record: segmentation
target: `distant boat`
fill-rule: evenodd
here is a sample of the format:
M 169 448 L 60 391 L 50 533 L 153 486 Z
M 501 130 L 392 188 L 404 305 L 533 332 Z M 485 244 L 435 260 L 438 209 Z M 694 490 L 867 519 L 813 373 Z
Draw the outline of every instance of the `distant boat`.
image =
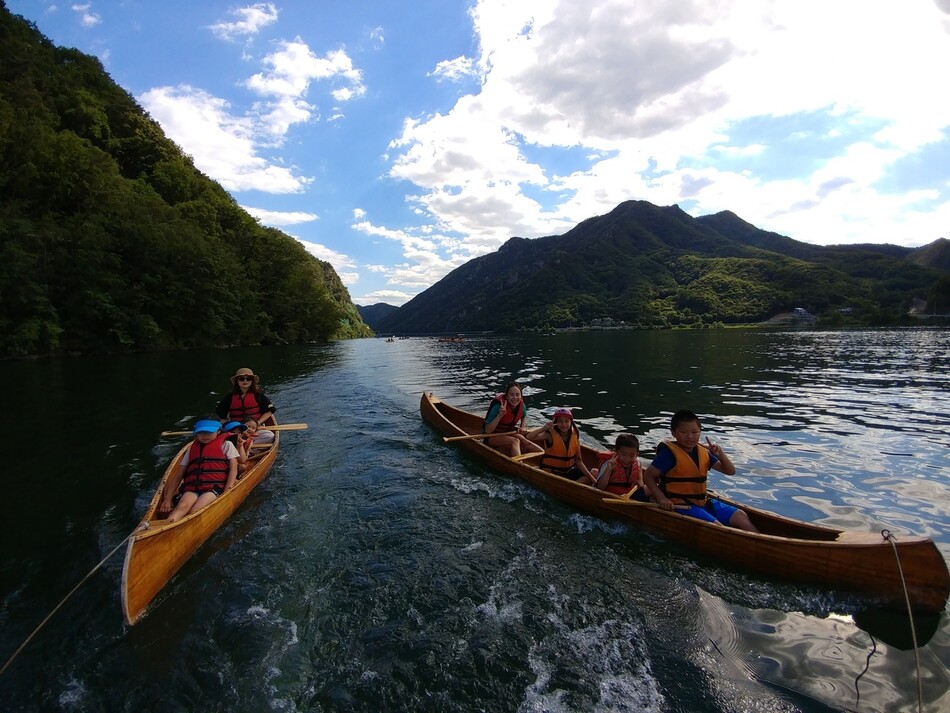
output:
M 881 606 L 906 608 L 901 569 L 912 608 L 919 613 L 940 613 L 950 594 L 950 575 L 943 557 L 930 538 L 901 534 L 893 545 L 880 534 L 844 530 L 800 521 L 735 502 L 716 493 L 716 497 L 745 510 L 761 533 L 753 533 L 662 510 L 657 505 L 627 499 L 549 473 L 527 463 L 510 458 L 476 439 L 458 441 L 458 445 L 496 471 L 519 478 L 548 494 L 577 508 L 607 518 L 619 519 L 662 536 L 731 567 L 758 574 L 867 595 Z M 483 417 L 454 407 L 425 392 L 419 405 L 422 418 L 446 437 L 480 434 Z M 582 457 L 589 468 L 598 465 L 597 451 L 582 444 Z
M 181 449 L 168 466 L 143 518 L 128 544 L 123 571 L 121 588 L 123 613 L 127 624 L 135 624 L 143 615 L 148 605 L 171 578 L 216 530 L 224 523 L 268 473 L 277 456 L 280 433 L 275 432 L 273 444 L 259 450 L 250 466 L 239 479 L 234 487 L 225 492 L 204 508 L 173 523 L 168 522 L 165 514 L 157 512 L 165 486 L 192 444 L 191 440 Z

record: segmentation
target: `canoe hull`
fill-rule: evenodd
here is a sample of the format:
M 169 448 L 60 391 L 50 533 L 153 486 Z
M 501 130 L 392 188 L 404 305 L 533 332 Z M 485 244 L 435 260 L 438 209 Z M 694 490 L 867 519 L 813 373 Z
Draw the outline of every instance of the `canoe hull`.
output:
M 148 605 L 169 580 L 201 546 L 233 513 L 244 501 L 253 489 L 265 478 L 277 456 L 280 434 L 276 433 L 273 445 L 249 468 L 232 489 L 224 493 L 211 504 L 199 511 L 171 524 L 158 516 L 158 507 L 166 484 L 190 446 L 190 442 L 183 447 L 169 465 L 143 519 L 131 538 L 127 547 L 122 578 L 122 608 L 126 622 L 131 625 L 137 622 L 144 614 Z
M 555 476 L 525 462 L 517 462 L 477 440 L 461 440 L 457 445 L 499 472 L 522 479 L 555 498 L 604 518 L 618 519 L 678 543 L 692 551 L 746 572 L 866 595 L 880 606 L 905 608 L 904 582 L 912 609 L 919 613 L 936 613 L 944 610 L 950 590 L 950 574 L 941 552 L 929 538 L 898 534 L 893 545 L 879 533 L 852 532 L 791 519 L 729 500 L 717 494 L 717 498 L 743 508 L 762 533 L 758 534 L 714 524 L 660 509 L 656 505 L 618 498 L 595 488 Z M 421 397 L 420 410 L 423 419 L 445 436 L 458 436 L 480 432 L 483 418 L 446 404 L 427 392 Z M 597 462 L 597 451 L 582 445 L 584 462 L 593 467 Z

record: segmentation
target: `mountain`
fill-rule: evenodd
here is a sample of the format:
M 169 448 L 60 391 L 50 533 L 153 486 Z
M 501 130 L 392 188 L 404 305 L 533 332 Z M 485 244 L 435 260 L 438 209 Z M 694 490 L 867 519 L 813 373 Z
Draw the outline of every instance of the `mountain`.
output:
M 950 240 L 944 238 L 940 238 L 932 243 L 913 250 L 908 256 L 908 260 L 918 265 L 946 271 L 950 271 Z
M 11 14 L 0 0 L 0 357 L 76 353 L 103 353 L 241 344 L 304 342 L 370 334 L 331 264 L 313 258 L 299 242 L 277 230 L 261 226 L 215 182 L 204 176 L 127 92 L 113 82 L 97 59 L 73 49 L 56 47 L 29 22 Z
M 399 307 L 385 303 L 377 303 L 367 306 L 361 306 L 357 305 L 357 309 L 364 322 L 370 327 L 374 329 L 380 322 L 391 314 L 399 309 Z
M 932 261 L 923 265 L 913 257 L 930 254 L 890 245 L 815 246 L 759 229 L 729 211 L 695 219 L 676 206 L 660 207 L 644 201 L 627 201 L 605 215 L 587 219 L 563 235 L 535 239 L 511 238 L 497 252 L 471 260 L 382 320 L 377 327 L 380 333 L 420 333 L 562 327 L 606 319 L 647 327 L 757 322 L 800 307 L 833 323 L 848 319 L 864 323 L 891 323 L 903 319 L 913 299 L 925 299 L 945 273 Z

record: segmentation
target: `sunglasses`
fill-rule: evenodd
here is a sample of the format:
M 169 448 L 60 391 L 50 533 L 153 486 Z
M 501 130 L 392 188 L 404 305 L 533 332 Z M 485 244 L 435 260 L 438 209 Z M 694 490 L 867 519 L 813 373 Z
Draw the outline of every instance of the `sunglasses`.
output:
M 251 376 L 238 376 L 236 381 L 253 381 L 253 377 Z

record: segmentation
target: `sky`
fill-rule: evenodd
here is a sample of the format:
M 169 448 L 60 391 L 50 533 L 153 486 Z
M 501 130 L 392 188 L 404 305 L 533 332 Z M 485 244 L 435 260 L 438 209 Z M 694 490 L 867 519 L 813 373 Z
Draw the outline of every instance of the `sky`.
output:
M 557 235 L 630 199 L 678 206 L 695 217 L 730 210 L 760 228 L 814 244 L 885 243 L 916 247 L 950 235 L 950 0 L 421 0 L 305 0 L 247 3 L 212 0 L 91 0 L 80 2 L 5 0 L 9 10 L 30 20 L 54 43 L 92 53 L 206 175 L 218 181 L 252 216 L 300 240 L 312 254 L 333 264 L 356 304 L 402 304 L 474 257 L 495 251 L 509 238 Z

